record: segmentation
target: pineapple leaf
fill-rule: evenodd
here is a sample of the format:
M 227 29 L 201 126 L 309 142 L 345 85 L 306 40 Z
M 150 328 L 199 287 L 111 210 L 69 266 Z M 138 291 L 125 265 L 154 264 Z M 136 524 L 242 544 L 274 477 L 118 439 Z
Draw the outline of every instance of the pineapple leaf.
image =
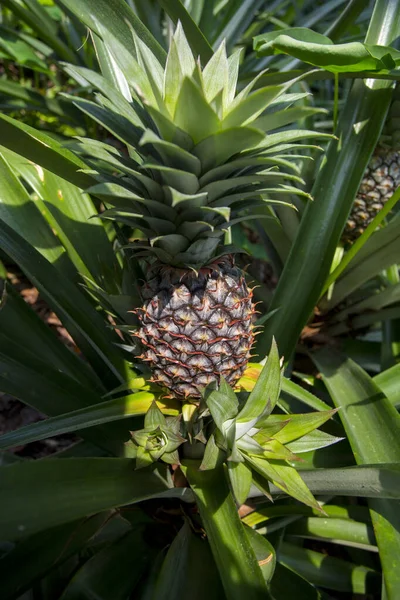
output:
M 121 67 L 117 64 L 113 55 L 108 45 L 95 33 L 91 30 L 91 37 L 98 61 L 101 73 L 120 93 L 128 102 L 132 102 L 132 94 L 125 75 Z
M 199 175 L 201 168 L 201 164 L 198 158 L 189 152 L 175 144 L 161 139 L 150 129 L 146 129 L 140 141 L 140 146 L 152 145 L 160 156 L 166 166 L 181 170 L 195 175 Z
M 166 418 L 158 407 L 158 406 L 154 399 L 152 403 L 146 414 L 144 421 L 144 428 L 155 428 L 158 426 L 166 426 Z
M 392 70 L 400 63 L 400 52 L 389 46 L 365 44 L 358 42 L 351 42 L 340 44 L 335 44 L 327 37 L 306 28 L 290 28 L 264 34 L 254 37 L 254 47 L 260 57 L 276 53 L 288 54 L 305 62 L 318 66 L 335 73 L 347 72 L 369 71 L 387 69 Z
M 217 115 L 207 102 L 198 86 L 189 78 L 185 77 L 182 84 L 176 104 L 174 121 L 176 125 L 188 133 L 195 144 L 215 133 L 220 129 L 220 123 Z
M 124 0 L 87 0 L 84 5 L 78 0 L 60 0 L 63 5 L 74 13 L 87 27 L 95 32 L 99 37 L 105 41 L 124 72 L 129 70 L 132 57 L 136 57 L 136 49 L 131 32 L 132 28 L 142 40 L 152 51 L 161 63 L 165 63 L 166 54 L 164 50 Z
M 264 140 L 265 134 L 260 130 L 248 127 L 238 127 L 236 128 L 226 129 L 219 131 L 203 140 L 193 148 L 193 154 L 200 159 L 202 166 L 202 171 L 206 177 L 209 170 L 224 163 L 234 155 L 242 151 L 257 147 Z
M 193 55 L 182 28 L 181 24 L 179 23 L 172 39 L 166 63 L 164 85 L 164 100 L 165 106 L 171 118 L 177 113 L 177 105 L 178 99 L 184 79 L 192 77 L 195 69 L 195 62 Z
M 138 145 L 142 130 L 138 127 L 130 120 L 128 120 L 124 114 L 117 113 L 112 103 L 107 106 L 101 106 L 87 99 L 73 97 L 73 104 L 79 108 L 84 113 L 89 116 L 111 133 L 118 139 L 124 143 L 134 147 Z M 66 94 L 63 94 L 64 97 L 70 97 Z M 102 103 L 106 104 L 105 97 Z
M 247 454 L 251 456 L 265 456 L 264 448 L 252 437 L 246 433 L 242 434 L 239 427 L 236 427 L 236 434 L 241 437 L 235 441 L 239 450 L 243 451 Z M 239 433 L 237 432 L 239 428 Z
M 324 448 L 341 441 L 346 438 L 333 436 L 317 429 L 293 442 L 289 443 L 286 447 L 292 452 L 299 454 L 304 452 L 308 452 Z
M 229 56 L 228 61 L 228 84 L 223 97 L 224 107 L 225 112 L 232 102 L 235 96 L 238 77 L 240 60 L 243 53 L 243 49 L 239 48 Z
M 293 441 L 311 432 L 333 417 L 336 413 L 338 409 L 333 409 L 326 411 L 321 411 L 312 413 L 283 415 L 271 415 L 263 417 L 258 421 L 257 426 L 261 428 L 270 426 L 276 424 L 285 423 L 285 426 L 274 434 L 274 438 L 285 444 Z
M 210 261 L 214 255 L 219 243 L 219 238 L 208 238 L 206 239 L 200 239 L 191 244 L 185 252 L 179 252 L 176 256 L 176 262 L 188 265 L 195 267 L 195 268 L 203 265 Z M 229 253 L 226 247 L 221 255 Z
M 181 193 L 190 195 L 195 193 L 199 190 L 198 178 L 192 173 L 188 172 L 185 170 L 179 170 L 171 167 L 149 163 L 144 163 L 142 166 L 143 169 L 147 169 L 155 171 L 159 173 L 164 184 L 180 191 Z
M 265 442 L 256 435 L 254 437 L 262 446 L 265 452 L 264 456 L 269 460 L 301 461 L 301 459 L 294 454 L 291 450 L 277 440 L 275 439 L 270 439 Z
M 227 129 L 248 124 L 255 120 L 267 107 L 273 99 L 280 95 L 282 91 L 286 88 L 288 84 L 260 88 L 248 96 L 239 103 L 227 114 L 222 123 L 222 128 Z
M 186 150 L 190 150 L 193 146 L 193 142 L 189 135 L 180 128 L 168 117 L 154 107 L 147 105 L 147 110 L 151 116 L 162 138 L 166 141 L 173 143 Z
M 212 433 L 208 440 L 206 445 L 204 455 L 199 470 L 208 470 L 213 469 L 223 464 L 225 460 L 226 456 L 225 452 L 219 448 L 215 442 L 215 438 Z
M 225 90 L 228 84 L 229 67 L 226 52 L 225 42 L 223 41 L 216 52 L 213 55 L 203 70 L 203 79 L 205 96 L 208 102 L 211 102 L 220 92 Z
M 249 494 L 252 482 L 252 472 L 248 465 L 244 462 L 238 462 L 228 461 L 227 464 L 229 481 L 232 489 L 233 494 L 239 506 L 245 502 Z
M 84 174 L 82 171 L 87 165 L 71 151 L 65 148 L 57 141 L 50 136 L 10 117 L 0 113 L 1 131 L 2 131 L 1 140 L 1 144 L 11 150 L 67 180 L 81 188 L 85 188 L 94 183 L 95 181 L 94 177 Z
M 193 51 L 194 55 L 199 56 L 204 63 L 213 56 L 213 50 L 202 31 L 197 25 L 188 11 L 180 0 L 157 0 L 165 10 L 168 15 L 177 26 L 182 28 Z
M 129 101 L 126 100 L 120 92 L 116 91 L 115 86 L 104 77 L 98 73 L 88 68 L 62 63 L 63 69 L 67 74 L 76 79 L 82 77 L 92 86 L 99 91 L 112 102 L 117 111 L 136 126 L 143 128 L 143 124 L 140 118 L 133 108 Z M 76 96 L 65 96 L 76 101 Z
M 270 415 L 278 399 L 280 391 L 282 378 L 279 360 L 279 353 L 275 341 L 273 339 L 267 362 L 260 374 L 254 387 L 246 403 L 239 414 L 236 418 L 237 427 L 240 423 L 240 434 L 242 435 L 248 431 L 258 419 L 262 416 Z
M 225 431 L 225 422 L 231 420 L 237 415 L 238 407 L 238 401 L 236 395 L 229 392 L 227 393 L 220 390 L 213 389 L 209 385 L 204 391 L 203 397 L 217 427 L 222 433 Z
M 247 459 L 253 468 L 261 475 L 266 478 L 279 488 L 289 495 L 310 507 L 315 509 L 321 514 L 325 514 L 322 508 L 312 494 L 295 468 L 289 465 L 275 461 L 271 461 L 252 456 Z
M 181 235 L 175 234 L 168 234 L 170 235 L 162 236 L 158 237 L 151 240 L 151 245 L 161 249 L 166 252 L 173 256 L 187 249 L 189 244 L 189 240 L 185 237 Z
M 290 108 L 274 113 L 261 116 L 253 122 L 253 126 L 258 128 L 266 132 L 280 128 L 302 119 L 305 119 L 311 116 L 320 115 L 325 115 L 329 112 L 326 109 L 309 106 L 300 106 L 298 107 Z

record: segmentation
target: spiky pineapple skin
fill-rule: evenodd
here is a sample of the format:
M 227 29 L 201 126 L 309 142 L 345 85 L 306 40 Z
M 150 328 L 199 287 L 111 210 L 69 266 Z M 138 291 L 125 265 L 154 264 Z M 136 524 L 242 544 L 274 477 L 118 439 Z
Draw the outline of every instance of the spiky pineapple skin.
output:
M 200 398 L 202 388 L 214 381 L 218 382 L 222 375 L 232 386 L 236 383 L 243 373 L 248 362 L 254 339 L 253 326 L 254 305 L 252 301 L 252 294 L 247 285 L 242 271 L 235 266 L 233 258 L 225 256 L 197 272 L 157 265 L 142 290 L 143 306 L 138 312 L 141 327 L 138 334 L 144 349 L 142 359 L 151 365 L 154 381 L 169 391 L 170 395 L 181 400 Z
M 400 153 L 396 150 L 384 148 L 379 148 L 374 154 L 368 166 L 362 181 L 350 215 L 345 227 L 343 238 L 343 243 L 352 243 L 361 235 L 390 198 L 400 183 Z

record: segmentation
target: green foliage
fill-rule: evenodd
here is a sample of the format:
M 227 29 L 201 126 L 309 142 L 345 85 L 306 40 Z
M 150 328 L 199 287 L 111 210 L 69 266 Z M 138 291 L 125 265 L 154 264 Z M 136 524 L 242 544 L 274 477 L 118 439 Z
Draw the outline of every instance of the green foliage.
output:
M 400 33 L 400 12 L 396 0 L 376 0 L 373 13 L 360 1 L 305 2 L 132 0 L 51 2 L 4 0 L 0 11 L 0 104 L 2 108 L 0 150 L 0 389 L 45 414 L 42 420 L 0 435 L 0 597 L 5 600 L 90 597 L 107 599 L 212 598 L 320 598 L 340 592 L 397 600 L 400 590 L 398 567 L 400 479 L 399 432 L 399 275 L 398 190 L 351 248 L 341 245 L 340 235 L 371 154 L 378 140 L 399 72 L 399 52 L 392 45 Z M 268 260 L 278 289 L 261 280 L 254 292 L 261 310 L 256 363 L 250 364 L 234 390 L 224 381 L 205 389 L 201 402 L 178 402 L 163 395 L 137 357 L 136 317 L 148 238 L 152 240 L 150 251 L 163 260 L 199 267 L 215 253 L 232 252 L 231 242 Z M 20 269 L 59 319 L 75 344 L 72 352 L 22 299 L 7 274 L 10 267 Z M 73 432 L 83 438 L 67 449 L 37 461 L 17 455 L 21 446 Z

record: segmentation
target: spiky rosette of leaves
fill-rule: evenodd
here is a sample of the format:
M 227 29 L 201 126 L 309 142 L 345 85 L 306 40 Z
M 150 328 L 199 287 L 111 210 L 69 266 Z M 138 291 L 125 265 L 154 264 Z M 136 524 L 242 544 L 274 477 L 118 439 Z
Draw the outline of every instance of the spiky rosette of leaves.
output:
M 298 186 L 302 183 L 295 160 L 291 160 L 290 151 L 303 145 L 298 143 L 305 139 L 328 136 L 305 130 L 281 130 L 303 115 L 301 110 L 286 110 L 297 100 L 304 97 L 305 93 L 288 94 L 287 90 L 301 79 L 294 79 L 282 84 L 261 87 L 262 74 L 258 75 L 242 91 L 236 92 L 241 51 L 237 51 L 227 58 L 224 42 L 203 69 L 193 55 L 182 28 L 179 24 L 170 45 L 166 65 L 162 64 L 134 33 L 136 56 L 131 57 L 129 70 L 118 66 L 119 57 L 115 56 L 116 81 L 122 81 L 119 91 L 100 75 L 87 69 L 69 65 L 64 66 L 67 72 L 99 90 L 95 103 L 85 99 L 73 98 L 75 105 L 107 129 L 126 146 L 128 155 L 112 146 L 93 140 L 80 138 L 69 147 L 82 155 L 99 182 L 88 190 L 104 201 L 107 208 L 100 216 L 105 219 L 117 220 L 132 227 L 136 240 L 133 246 L 139 256 L 151 256 L 168 265 L 198 269 L 220 253 L 225 253 L 224 237 L 231 226 L 243 219 L 265 217 L 257 214 L 257 208 L 267 203 L 276 202 L 280 194 L 305 194 Z
M 180 416 L 174 417 L 165 417 L 154 400 L 145 417 L 143 430 L 132 432 L 131 454 L 136 457 L 136 469 L 145 467 L 157 460 L 161 460 L 169 464 L 180 464 L 178 449 L 180 445 L 186 441 L 180 434 L 181 421 Z
M 291 415 L 283 414 L 271 414 L 279 399 L 282 375 L 277 347 L 274 341 L 268 359 L 244 405 L 240 406 L 237 396 L 229 385 L 223 380 L 218 389 L 207 388 L 204 394 L 205 403 L 214 423 L 214 430 L 208 439 L 200 469 L 204 470 L 213 469 L 216 465 L 226 462 L 231 486 L 239 505 L 246 501 L 252 482 L 267 496 L 271 498 L 269 490 L 270 483 L 300 501 L 322 512 L 320 505 L 315 499 L 292 463 L 301 460 L 300 453 L 312 449 L 326 447 L 341 440 L 322 432 L 317 429 L 335 414 L 336 409 L 312 413 Z

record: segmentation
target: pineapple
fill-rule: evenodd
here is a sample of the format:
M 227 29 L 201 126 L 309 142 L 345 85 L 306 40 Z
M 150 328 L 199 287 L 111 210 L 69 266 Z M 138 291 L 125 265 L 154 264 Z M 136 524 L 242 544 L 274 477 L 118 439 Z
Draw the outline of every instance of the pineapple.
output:
M 293 112 L 286 109 L 307 93 L 285 93 L 296 80 L 255 89 L 260 75 L 236 93 L 240 54 L 237 50 L 228 59 L 223 42 L 203 69 L 192 53 L 182 28 L 178 23 L 164 67 L 134 33 L 137 56 L 130 59 L 131 71 L 121 70 L 115 80 L 127 79 L 120 93 L 99 75 L 80 67 L 65 67 L 72 75 L 82 77 L 102 92 L 97 98 L 99 106 L 85 99 L 74 98 L 75 104 L 98 121 L 126 145 L 129 156 L 104 143 L 82 138 L 72 146 L 86 161 L 100 182 L 88 190 L 102 200 L 107 208 L 100 216 L 129 226 L 134 234 L 130 244 L 139 261 L 145 261 L 146 280 L 141 289 L 142 307 L 133 309 L 139 319 L 139 329 L 133 333 L 142 345 L 141 359 L 151 368 L 153 379 L 173 396 L 182 400 L 200 398 L 201 388 L 223 376 L 232 386 L 237 382 L 247 365 L 254 339 L 253 325 L 255 309 L 243 272 L 235 265 L 235 249 L 230 243 L 230 227 L 249 218 L 275 218 L 272 207 L 266 217 L 265 206 L 273 204 L 279 194 L 306 194 L 293 184 L 302 183 L 298 175 L 299 168 L 289 154 L 295 148 L 297 153 L 302 139 L 327 135 L 304 130 L 278 130 L 293 121 Z
M 342 240 L 345 244 L 353 243 L 364 231 L 383 207 L 387 200 L 390 199 L 396 189 L 400 184 L 400 131 L 399 127 L 400 103 L 400 87 L 395 89 L 394 96 L 380 141 L 370 161 L 363 178 L 343 233 Z

